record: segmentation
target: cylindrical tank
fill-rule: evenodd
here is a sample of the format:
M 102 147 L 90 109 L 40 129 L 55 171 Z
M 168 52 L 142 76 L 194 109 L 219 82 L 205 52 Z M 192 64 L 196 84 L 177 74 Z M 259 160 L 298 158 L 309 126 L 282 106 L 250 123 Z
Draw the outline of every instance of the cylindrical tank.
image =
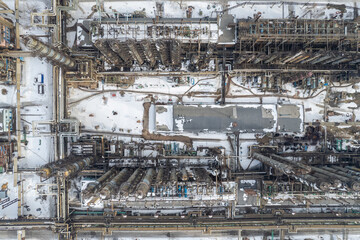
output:
M 147 170 L 145 175 L 141 182 L 138 184 L 136 192 L 136 197 L 140 199 L 146 197 L 148 191 L 149 191 L 152 181 L 153 178 L 155 174 L 155 170 L 152 168 L 151 168 Z
M 118 189 L 119 185 L 127 179 L 131 172 L 128 168 L 124 168 L 109 182 L 105 185 L 105 186 L 100 192 L 100 197 L 103 199 L 109 199 L 112 194 L 116 194 L 116 190 Z
M 76 64 L 74 60 L 70 57 L 56 50 L 55 50 L 46 44 L 35 38 L 31 37 L 26 37 L 25 40 L 26 46 L 42 57 L 44 57 L 49 60 L 65 66 L 69 68 L 74 68 Z
M 126 182 L 122 183 L 119 190 L 121 195 L 126 195 L 126 197 L 129 193 L 129 190 L 130 188 L 133 184 L 135 180 L 142 171 L 140 168 L 136 169 L 135 171 Z

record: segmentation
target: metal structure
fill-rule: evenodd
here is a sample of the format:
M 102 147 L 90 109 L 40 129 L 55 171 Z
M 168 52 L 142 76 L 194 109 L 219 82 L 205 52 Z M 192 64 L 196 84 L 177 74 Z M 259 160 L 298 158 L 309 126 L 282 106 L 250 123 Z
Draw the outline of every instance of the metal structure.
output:
M 17 110 L 11 122 L 16 121 L 16 131 L 12 132 L 8 121 L 1 126 L 7 139 L 0 142 L 0 171 L 12 172 L 19 197 L 10 201 L 1 199 L 2 209 L 18 202 L 18 221 L 0 221 L 0 230 L 48 229 L 59 234 L 59 238 L 72 239 L 84 232 L 99 232 L 104 236 L 117 232 L 148 231 L 200 231 L 205 234 L 220 231 L 239 231 L 239 237 L 251 233 L 278 235 L 279 239 L 285 239 L 284 235 L 300 231 L 337 229 L 347 231 L 359 231 L 360 151 L 359 125 L 355 108 L 345 113 L 349 114 L 344 122 L 329 121 L 329 117 L 337 115 L 350 100 L 359 104 L 358 88 L 360 63 L 360 32 L 357 6 L 353 7 L 353 19 L 310 19 L 291 15 L 278 19 L 264 19 L 259 12 L 249 19 L 237 19 L 230 14 L 230 10 L 250 3 L 244 2 L 220 11 L 207 9 L 217 17 L 193 18 L 193 7 L 187 5 L 186 18 L 165 18 L 163 3 L 156 3 L 156 18 L 149 18 L 141 11 L 126 15 L 115 11 L 105 12 L 104 1 L 98 1 L 87 19 L 77 19 L 77 24 L 69 28 L 66 20 L 79 5 L 78 1 L 53 1 L 51 10 L 31 14 L 31 26 L 49 29 L 49 44 L 39 40 L 40 36 L 24 36 L 23 40 L 29 51 L 9 51 L 0 53 L 0 82 L 9 85 L 16 83 Z M 25 126 L 22 116 L 28 102 L 20 103 L 23 66 L 31 53 L 52 63 L 52 119 L 34 120 Z M 111 132 L 103 130 L 98 125 L 89 127 L 94 121 L 83 121 L 73 118 L 73 113 L 80 115 L 86 112 L 86 107 L 74 110 L 77 104 L 100 95 L 103 101 L 99 108 L 112 108 L 108 101 L 141 101 L 140 115 L 133 118 L 137 125 L 136 132 L 118 125 L 131 126 L 126 122 L 116 122 Z M 41 199 L 51 198 L 55 204 L 53 219 L 25 219 L 24 177 L 29 171 L 36 172 L 40 177 L 36 190 Z M 26 136 L 29 132 L 35 137 L 46 137 L 54 145 L 47 163 L 37 169 L 19 169 L 18 162 L 26 156 L 21 151 L 27 144 Z M 15 28 L 15 48 L 19 50 L 19 2 L 15 1 L 15 25 L 0 16 L 0 26 L 5 34 Z M 323 121 L 306 122 L 306 111 L 324 115 Z M 67 45 L 67 32 L 76 29 L 75 45 L 70 49 Z M 160 114 L 167 115 L 171 123 L 155 130 L 150 127 L 163 121 Z M 303 102 L 324 95 L 323 103 L 316 102 L 311 109 Z M 71 99 L 72 88 L 86 93 L 82 99 Z M 328 3 L 327 7 L 338 9 L 343 14 L 349 6 Z M 122 117 L 132 112 L 118 112 L 115 108 L 107 118 Z M 272 5 L 294 7 L 290 3 L 280 1 Z M 159 85 L 169 87 L 165 92 L 156 90 Z M 345 89 L 342 96 L 331 88 Z M 12 13 L 1 0 L 0 5 L 8 13 Z M 96 113 L 86 114 L 86 118 L 97 118 Z M 267 104 L 266 98 L 276 99 L 274 104 Z M 177 112 L 181 105 L 185 106 L 182 113 Z M 12 48 L 8 41 L 3 47 Z M 155 78 L 160 83 L 152 85 Z M 141 89 L 150 85 L 151 90 Z M 293 131 L 286 126 L 295 126 Z M 180 90 L 171 92 L 176 86 Z

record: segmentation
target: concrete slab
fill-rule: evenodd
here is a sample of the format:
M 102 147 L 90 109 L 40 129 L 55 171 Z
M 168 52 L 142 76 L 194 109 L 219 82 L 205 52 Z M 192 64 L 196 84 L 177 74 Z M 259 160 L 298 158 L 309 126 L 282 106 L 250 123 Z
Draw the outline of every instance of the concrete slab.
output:
M 271 114 L 272 109 L 264 109 L 262 106 L 258 105 L 248 107 L 236 106 L 227 106 L 223 107 L 211 106 L 185 105 L 176 105 L 174 108 L 174 131 L 181 131 L 197 133 L 202 131 L 227 132 L 239 131 L 244 132 L 262 132 L 266 129 L 273 129 L 275 122 L 275 116 Z
M 299 106 L 295 105 L 289 105 L 291 104 L 287 105 L 277 105 L 277 111 L 278 115 L 277 128 L 278 132 L 300 132 L 301 130 L 301 125 L 302 121 L 300 111 L 301 110 Z
M 235 27 L 229 27 L 229 25 L 234 25 L 234 17 L 233 15 L 225 14 L 223 15 L 222 15 L 219 21 L 219 34 L 218 43 L 221 44 L 235 44 Z

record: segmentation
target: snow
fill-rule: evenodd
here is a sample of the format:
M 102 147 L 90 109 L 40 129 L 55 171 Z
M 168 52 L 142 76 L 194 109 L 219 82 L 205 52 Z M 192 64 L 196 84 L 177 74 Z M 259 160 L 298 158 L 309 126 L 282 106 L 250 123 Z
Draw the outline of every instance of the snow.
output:
M 173 106 L 171 105 L 160 105 L 156 108 L 160 110 L 161 108 L 161 111 L 156 112 L 155 115 L 156 127 L 158 132 L 165 131 L 173 131 L 174 128 L 173 123 Z M 167 130 L 162 130 L 164 129 L 169 129 Z
M 53 192 L 48 191 L 49 186 L 46 184 L 51 184 L 51 180 L 47 180 L 40 183 L 39 178 L 35 173 L 23 173 L 22 176 L 24 180 L 27 179 L 23 183 L 22 189 L 23 189 L 24 200 L 23 215 L 31 215 L 36 218 L 43 218 L 48 219 L 55 216 L 56 209 L 55 206 L 55 196 Z M 44 195 L 49 194 L 51 195 Z
M 142 98 L 138 99 L 133 95 L 131 94 L 121 97 L 119 93 L 106 93 L 102 94 L 98 94 L 90 98 L 86 101 L 83 101 L 77 104 L 70 105 L 69 112 L 70 110 L 70 117 L 78 119 L 85 130 L 98 130 L 99 132 L 104 131 L 119 133 L 123 132 L 133 134 L 141 134 L 142 130 L 143 106 Z
M 5 173 L 1 175 L 1 185 L 6 184 L 8 184 L 8 188 L 7 195 L 10 198 L 9 201 L 5 202 L 1 205 L 3 206 L 7 203 L 18 198 L 18 188 L 16 184 L 14 187 L 14 175 L 12 174 Z M 0 218 L 1 220 L 12 219 L 17 219 L 18 207 L 18 203 L 14 203 L 9 206 L 3 209 L 1 206 L 0 211 Z M 0 201 L 4 201 L 6 199 L 1 199 Z
M 222 107 L 215 104 L 216 93 L 221 85 L 221 76 L 203 77 L 190 73 L 177 79 L 168 77 L 135 77 L 135 83 L 127 89 L 121 89 L 111 85 L 99 85 L 99 89 L 92 92 L 78 89 L 69 89 L 69 117 L 79 119 L 84 131 L 88 130 L 102 132 L 125 133 L 137 135 L 142 133 L 143 103 L 148 95 L 152 95 L 158 105 L 151 105 L 149 112 L 149 132 L 170 132 L 174 130 L 173 115 L 173 105 L 178 101 L 184 104 L 198 104 L 203 107 L 210 105 L 215 108 Z M 52 68 L 48 62 L 32 57 L 24 57 L 23 74 L 21 82 L 21 124 L 22 140 L 26 140 L 22 130 L 25 126 L 27 144 L 22 143 L 22 156 L 19 160 L 19 183 L 23 192 L 22 211 L 23 216 L 39 218 L 52 218 L 55 213 L 54 198 L 48 188 L 52 184 L 53 178 L 42 183 L 34 171 L 42 165 L 54 160 L 54 138 L 50 136 L 32 136 L 32 122 L 53 120 L 53 95 Z M 323 121 L 325 86 L 311 91 L 305 91 L 288 84 L 284 86 L 287 91 L 282 97 L 260 90 L 257 85 L 247 82 L 241 77 L 234 78 L 234 82 L 241 86 L 231 84 L 229 95 L 238 96 L 237 98 L 227 98 L 228 106 L 256 107 L 261 106 L 269 111 L 276 121 L 278 115 L 276 105 L 281 104 L 294 104 L 300 107 L 300 118 L 305 122 Z M 320 5 L 314 6 L 295 5 L 290 7 L 286 4 L 260 5 L 242 2 L 245 4 L 229 11 L 238 18 L 247 19 L 260 11 L 262 18 L 280 18 L 283 14 L 286 18 L 292 8 L 296 16 L 328 18 L 337 11 Z M 237 5 L 240 1 L 229 1 L 227 6 L 217 2 L 187 1 L 183 2 L 165 1 L 163 17 L 186 18 L 186 12 L 191 6 L 193 18 L 217 17 L 220 10 Z M 51 0 L 20 0 L 20 35 L 33 34 L 39 36 L 47 35 L 49 29 L 30 26 L 30 13 L 51 9 Z M 154 18 L 156 14 L 156 3 L 152 1 L 136 1 L 108 2 L 104 1 L 105 12 L 112 15 L 116 12 L 126 14 L 144 10 L 146 17 Z M 204 132 L 197 134 L 184 133 L 194 139 L 193 148 L 202 146 L 213 147 L 224 147 L 226 156 L 232 157 L 226 133 L 212 133 Z M 330 122 L 343 122 L 351 119 L 354 113 L 355 120 L 360 120 L 360 110 L 352 97 L 348 97 L 336 107 L 327 109 L 340 114 L 328 117 Z M 258 143 L 253 133 L 240 133 L 240 164 L 243 169 L 254 169 L 259 165 L 259 161 L 249 159 L 249 147 Z M 207 34 L 200 34 L 198 38 L 182 37 L 182 41 L 196 40 L 200 39 L 215 42 L 222 33 L 215 23 L 210 24 L 205 22 L 192 24 L 190 30 L 208 30 Z M 78 18 L 85 19 L 91 12 L 91 7 L 97 4 L 95 0 L 91 2 L 80 2 L 77 10 L 69 12 L 74 19 L 69 19 L 68 26 L 75 24 Z M 16 86 L 1 85 L 0 89 L 7 89 L 7 95 L 0 95 L 0 105 L 16 107 Z M 2 184 L 8 183 L 8 194 L 10 201 L 18 198 L 18 185 L 14 186 L 14 175 L 10 173 L 1 174 Z M 145 24 L 134 26 L 121 26 L 122 30 L 131 32 L 120 37 L 130 36 L 139 39 L 147 38 L 144 33 Z M 4 209 L 0 209 L 0 220 L 17 219 L 17 202 Z M 344 86 L 334 83 L 330 91 L 337 92 L 357 93 L 360 84 Z M 45 94 L 39 94 L 35 79 L 40 73 L 45 75 Z M 68 33 L 68 45 L 82 41 L 84 37 L 73 31 Z M 329 240 L 335 237 L 341 238 L 340 234 L 322 233 L 311 238 Z M 199 196 L 196 200 L 212 201 L 218 197 L 217 196 Z M 276 122 L 273 128 L 263 130 L 265 132 L 276 132 Z M 174 123 L 182 131 L 182 119 Z M 156 113 L 156 106 L 163 107 L 166 111 Z M 14 4 L 14 0 L 4 0 L 11 8 Z M 343 195 L 347 199 L 357 200 L 357 196 Z M 286 193 L 277 197 L 286 199 L 292 197 Z M 303 239 L 306 234 L 302 236 L 291 236 L 292 239 Z M 353 2 L 339 2 L 348 6 L 353 6 Z M 344 16 L 348 19 L 352 17 L 350 10 Z M 119 137 L 118 139 L 130 141 L 129 137 Z M 139 35 L 131 27 L 139 27 Z M 92 207 L 104 207 L 99 202 Z M 315 150 L 315 146 L 309 146 L 308 151 Z M 234 200 L 233 195 L 223 200 Z M 93 18 L 99 18 L 99 13 L 95 13 Z M 359 239 L 350 235 L 347 239 Z M 124 96 L 119 95 L 121 90 L 125 92 Z M 311 107 L 311 111 L 302 111 Z M 86 184 L 85 180 L 77 184 Z M 309 194 L 308 198 L 317 198 Z M 262 239 L 256 235 L 253 239 Z M 271 201 L 275 206 L 275 198 Z M 312 13 L 305 14 L 310 9 Z M 304 130 L 301 123 L 300 130 Z M 352 144 L 349 140 L 346 145 Z M 178 26 L 172 23 L 172 27 Z

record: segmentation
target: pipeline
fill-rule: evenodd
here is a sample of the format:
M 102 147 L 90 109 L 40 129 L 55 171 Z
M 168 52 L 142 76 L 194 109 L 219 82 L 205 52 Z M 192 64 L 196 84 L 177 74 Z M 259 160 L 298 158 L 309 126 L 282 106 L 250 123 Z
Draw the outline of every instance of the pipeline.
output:
M 136 179 L 137 179 L 140 174 L 141 176 L 142 170 L 139 168 L 138 167 L 128 179 L 127 181 L 121 184 L 121 185 L 119 190 L 121 196 L 122 195 L 128 196 L 130 188 L 134 183 Z
M 140 199 L 145 198 L 150 188 L 153 178 L 155 174 L 155 172 L 154 168 L 151 168 L 147 170 L 145 175 L 141 182 L 138 184 L 136 192 L 136 197 Z
M 48 60 L 72 69 L 75 68 L 76 63 L 75 62 L 72 58 L 59 51 L 52 48 L 46 44 L 35 38 L 30 36 L 27 36 L 23 38 L 26 45 L 26 47 L 35 52 L 35 54 L 39 55 L 40 57 L 44 57 Z
M 100 197 L 103 199 L 109 199 L 112 194 L 116 194 L 116 191 L 121 183 L 125 181 L 125 179 L 129 176 L 131 172 L 128 168 L 124 168 L 113 178 L 108 182 L 100 192 Z
M 99 178 L 98 178 L 96 182 L 92 182 L 87 185 L 86 189 L 82 192 L 85 197 L 87 197 L 90 195 L 94 193 L 103 187 L 105 182 L 107 181 L 115 175 L 117 171 L 116 168 L 112 168 L 104 174 Z

